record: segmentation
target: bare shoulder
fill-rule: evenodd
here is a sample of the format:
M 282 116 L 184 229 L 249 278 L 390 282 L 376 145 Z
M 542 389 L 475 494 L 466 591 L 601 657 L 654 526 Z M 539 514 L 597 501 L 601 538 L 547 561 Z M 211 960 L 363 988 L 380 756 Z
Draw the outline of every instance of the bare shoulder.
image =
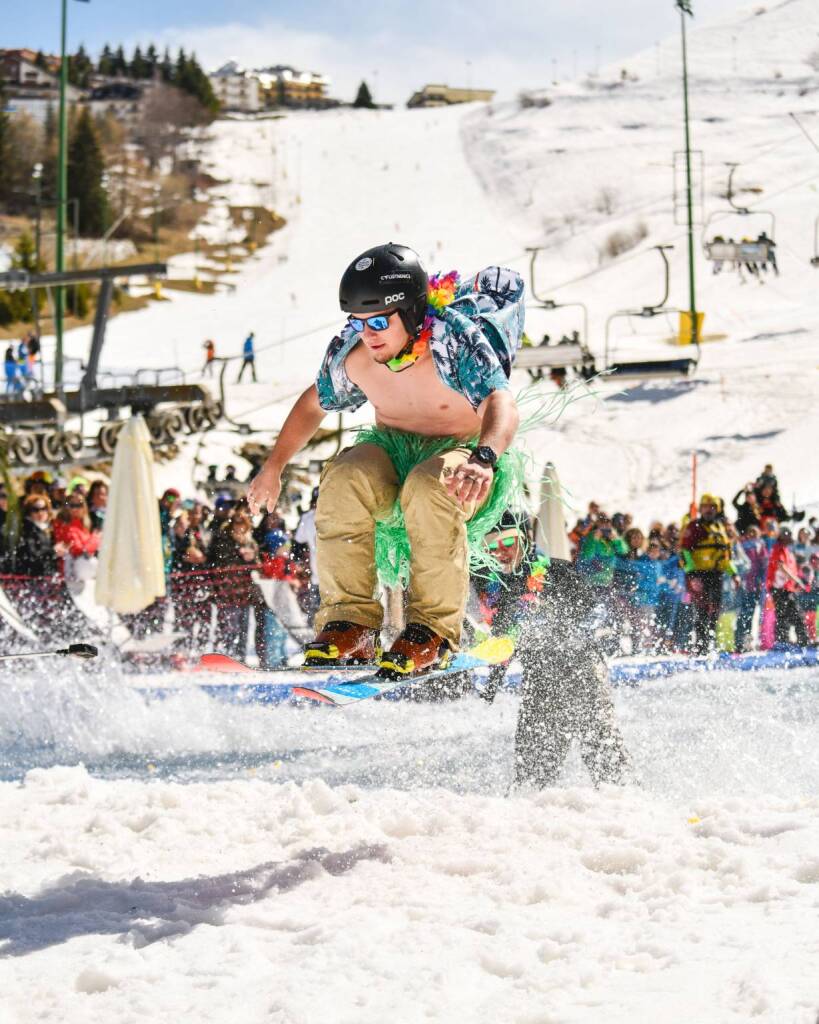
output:
M 344 367 L 347 375 L 353 383 L 359 384 L 358 379 L 366 367 L 368 358 L 363 346 L 358 342 L 347 355 L 344 362 Z

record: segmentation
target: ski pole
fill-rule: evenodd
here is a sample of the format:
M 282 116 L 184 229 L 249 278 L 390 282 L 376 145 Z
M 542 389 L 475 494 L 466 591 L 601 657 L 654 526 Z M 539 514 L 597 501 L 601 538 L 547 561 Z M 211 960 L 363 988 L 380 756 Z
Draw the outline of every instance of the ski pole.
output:
M 85 643 L 74 643 L 65 648 L 48 651 L 30 652 L 23 652 L 15 654 L 6 654 L 0 655 L 0 661 L 49 657 L 71 657 L 84 660 L 93 658 L 98 655 L 98 647 Z

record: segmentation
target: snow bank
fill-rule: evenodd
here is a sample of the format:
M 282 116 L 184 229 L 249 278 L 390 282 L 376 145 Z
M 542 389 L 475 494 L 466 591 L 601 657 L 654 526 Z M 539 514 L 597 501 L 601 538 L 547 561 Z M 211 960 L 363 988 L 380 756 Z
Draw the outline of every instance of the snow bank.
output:
M 813 1024 L 817 1009 L 814 969 L 819 948 L 815 925 L 818 862 L 803 852 L 819 843 L 818 800 L 699 802 L 666 803 L 637 790 L 573 788 L 514 798 L 458 797 L 445 790 L 367 792 L 353 786 L 331 788 L 321 781 L 280 785 L 252 780 L 201 785 L 98 781 L 76 767 L 30 771 L 22 785 L 0 785 L 0 815 L 7 893 L 0 901 L 5 1019 L 79 1021 L 173 1020 L 310 1022 L 533 1021 L 583 1022 L 600 1017 L 613 1024 L 642 1020 Z

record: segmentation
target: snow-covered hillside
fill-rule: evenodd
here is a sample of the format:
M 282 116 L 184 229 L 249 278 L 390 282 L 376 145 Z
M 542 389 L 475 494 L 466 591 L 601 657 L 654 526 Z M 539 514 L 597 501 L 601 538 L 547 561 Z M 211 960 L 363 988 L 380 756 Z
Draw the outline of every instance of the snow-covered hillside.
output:
M 698 173 L 697 307 L 705 312 L 705 344 L 695 380 L 630 387 L 624 394 L 611 395 L 613 384 L 601 386 L 608 398 L 593 414 L 585 403 L 570 412 L 554 433 L 542 433 L 532 445 L 553 458 L 580 503 L 598 494 L 611 508 L 637 508 L 643 516 L 678 517 L 684 506 L 691 449 L 701 452 L 701 485 L 729 497 L 767 461 L 776 463 L 787 497 L 806 504 L 819 502 L 819 461 L 813 456 L 819 384 L 819 268 L 811 266 L 819 207 L 819 153 L 790 114 L 794 113 L 819 147 L 819 8 L 809 0 L 746 8 L 728 22 L 714 26 L 689 22 L 692 146 L 701 152 L 704 175 Z M 465 148 L 493 203 L 527 245 L 544 247 L 537 265 L 538 293 L 561 302 L 585 302 L 589 308 L 591 349 L 603 353 L 607 318 L 614 312 L 658 302 L 663 292 L 663 265 L 651 246 L 672 243 L 670 305 L 688 309 L 686 228 L 675 223 L 673 158 L 683 147 L 680 43 L 674 36 L 658 47 L 584 82 L 543 90 L 551 106 L 521 110 L 515 105 L 477 110 L 464 124 Z M 711 218 L 707 236 L 752 237 L 771 229 L 771 218 L 763 210 L 774 214 L 780 275 L 742 284 L 735 273 L 713 274 L 700 249 L 705 219 Z M 680 353 L 664 343 L 677 329 L 677 316 L 613 321 L 611 337 L 614 357 L 667 358 Z M 531 335 L 583 327 L 576 313 L 530 315 Z M 607 240 L 615 231 L 647 234 L 643 241 L 616 261 L 600 261 Z M 752 209 L 748 217 L 732 215 L 726 199 L 727 163 L 739 163 L 734 180 L 737 204 Z M 678 213 L 683 213 L 682 177 L 678 176 Z
M 519 1024 L 814 1024 L 817 1018 L 819 765 L 816 672 L 687 676 L 616 691 L 615 707 L 643 785 L 631 789 L 591 791 L 579 761 L 570 762 L 563 785 L 541 794 L 508 793 L 517 697 L 436 705 L 370 703 L 346 712 L 223 705 L 193 691 L 148 705 L 113 668 L 96 677 L 67 667 L 59 677 L 33 672 L 0 681 L 0 858 L 4 864 L 0 919 L 0 1020 L 59 1021 L 343 1024 L 498 1021 Z M 414 245 L 432 268 L 465 270 L 500 261 L 528 274 L 527 246 L 544 246 L 536 271 L 542 295 L 589 305 L 590 346 L 599 358 L 610 313 L 658 300 L 663 286 L 654 244 L 673 243 L 671 304 L 686 305 L 684 235 L 672 212 L 672 152 L 682 147 L 678 38 L 660 45 L 589 82 L 544 89 L 551 106 L 291 115 L 281 120 L 217 122 L 207 151 L 210 168 L 230 201 L 272 203 L 289 221 L 235 276 L 236 291 L 207 297 L 171 292 L 169 301 L 111 320 L 104 360 L 108 367 L 201 366 L 203 339 L 213 336 L 221 354 L 237 353 L 248 329 L 258 335 L 260 383 L 229 386 L 229 412 L 263 431 L 278 427 L 295 393 L 308 384 L 340 316 L 336 301 L 339 273 L 356 252 L 387 237 Z M 699 300 L 710 336 L 693 380 L 618 387 L 604 380 L 553 424 L 526 435 L 534 471 L 552 459 L 576 508 L 595 497 L 638 518 L 676 518 L 688 507 L 690 452 L 700 451 L 700 484 L 727 497 L 770 460 L 779 472 L 785 498 L 818 509 L 819 270 L 809 266 L 819 199 L 819 157 L 789 113 L 819 141 L 819 74 L 809 62 L 819 43 L 816 0 L 788 0 L 711 25 L 691 24 L 693 142 L 705 158 L 705 215 L 724 207 L 725 161 L 737 161 L 741 201 L 774 212 L 781 276 L 743 285 L 727 271 L 716 278 L 698 254 Z M 670 356 L 675 319 L 662 317 L 617 328 L 618 351 Z M 601 265 L 598 251 L 612 232 L 642 225 L 647 236 L 619 260 Z M 533 338 L 580 327 L 570 311 L 547 314 L 532 304 L 528 323 Z M 234 462 L 235 432 L 209 434 L 199 461 Z M 159 470 L 159 484 L 188 487 L 194 446 Z M 70 333 L 68 352 L 82 355 L 90 330 Z M 723 234 L 755 234 L 761 228 L 719 226 Z
M 207 153 L 214 175 L 230 182 L 219 191 L 234 202 L 272 201 L 289 223 L 236 277 L 237 291 L 208 297 L 172 293 L 172 301 L 111 321 L 105 358 L 107 366 L 179 365 L 195 371 L 204 338 L 214 336 L 221 354 L 237 353 L 245 332 L 256 329 L 262 384 L 230 390 L 231 409 L 259 429 L 280 423 L 292 395 L 309 382 L 325 345 L 339 321 L 336 293 L 339 274 L 354 253 L 388 237 L 416 246 L 431 268 L 471 270 L 493 261 L 510 264 L 528 275 L 527 246 L 544 246 L 536 267 L 538 293 L 562 302 L 582 301 L 589 307 L 589 345 L 602 366 L 607 319 L 613 312 L 657 302 L 663 291 L 662 265 L 652 246 L 673 243 L 670 306 L 688 305 L 685 229 L 674 223 L 672 158 L 682 142 L 679 40 L 673 35 L 657 48 L 583 82 L 544 89 L 551 106 L 520 110 L 517 104 L 429 111 L 334 112 L 262 122 L 217 123 Z M 779 470 L 785 496 L 810 507 L 819 503 L 819 461 L 811 459 L 816 423 L 819 269 L 812 266 L 814 220 L 819 214 L 819 156 L 790 113 L 819 141 L 818 7 L 810 0 L 792 0 L 765 8 L 747 9 L 717 27 L 689 22 L 693 145 L 705 159 L 700 219 L 725 209 L 726 161 L 740 163 L 735 176 L 738 202 L 775 214 L 780 276 L 744 284 L 728 270 L 716 277 L 698 250 L 698 305 L 707 315 L 703 356 L 694 380 L 595 387 L 605 400 L 579 402 L 557 425 L 528 436 L 535 474 L 548 459 L 556 463 L 575 508 L 597 496 L 613 510 L 632 509 L 640 519 L 677 517 L 688 507 L 690 451 L 700 451 L 701 485 L 729 497 L 768 460 Z M 612 324 L 612 352 L 616 356 L 667 358 L 682 353 L 666 341 L 677 333 L 676 314 L 646 320 L 617 320 Z M 532 338 L 583 328 L 578 311 L 542 312 L 533 300 L 528 322 Z M 771 229 L 769 216 L 717 217 L 709 232 L 739 237 Z M 646 232 L 644 240 L 617 260 L 600 263 L 600 251 L 613 231 Z M 88 344 L 89 329 L 70 334 L 68 351 L 80 356 Z M 214 459 L 228 462 L 232 437 L 214 438 Z M 515 374 L 515 387 L 528 382 L 523 372 Z

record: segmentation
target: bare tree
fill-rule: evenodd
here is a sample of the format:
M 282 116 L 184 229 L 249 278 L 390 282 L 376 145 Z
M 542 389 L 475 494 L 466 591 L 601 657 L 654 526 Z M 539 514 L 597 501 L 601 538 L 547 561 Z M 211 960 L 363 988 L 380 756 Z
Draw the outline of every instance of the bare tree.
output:
M 612 232 L 606 239 L 602 248 L 598 250 L 599 263 L 614 259 L 632 249 L 648 236 L 648 229 L 644 222 L 639 222 L 630 229 L 622 229 Z
M 147 93 L 143 101 L 141 113 L 136 133 L 137 140 L 142 147 L 150 168 L 153 172 L 163 158 L 170 158 L 172 169 L 176 167 L 178 146 L 186 139 L 189 129 L 206 123 L 209 119 L 207 112 L 195 98 L 169 85 L 157 83 Z
M 611 217 L 617 206 L 618 194 L 616 190 L 608 186 L 602 186 L 595 198 L 594 207 L 597 212 Z

